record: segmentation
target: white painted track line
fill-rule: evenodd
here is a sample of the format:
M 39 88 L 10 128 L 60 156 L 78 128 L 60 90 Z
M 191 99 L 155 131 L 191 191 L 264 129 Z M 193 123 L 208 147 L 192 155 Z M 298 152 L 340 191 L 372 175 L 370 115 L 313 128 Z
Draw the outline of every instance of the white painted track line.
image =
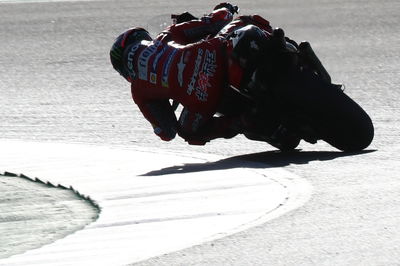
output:
M 178 155 L 159 150 L 153 151 L 136 148 L 129 149 L 72 144 L 41 143 L 14 141 L 0 141 L 0 170 L 23 174 L 66 186 L 72 186 L 81 193 L 89 196 L 98 203 L 102 210 L 98 220 L 81 230 L 46 246 L 1 260 L 0 265 L 91 265 L 121 265 L 143 260 L 231 234 L 262 223 L 302 205 L 310 196 L 311 188 L 307 181 L 280 169 L 260 169 L 255 163 L 243 162 L 243 168 L 224 162 L 221 157 L 201 154 L 191 155 Z

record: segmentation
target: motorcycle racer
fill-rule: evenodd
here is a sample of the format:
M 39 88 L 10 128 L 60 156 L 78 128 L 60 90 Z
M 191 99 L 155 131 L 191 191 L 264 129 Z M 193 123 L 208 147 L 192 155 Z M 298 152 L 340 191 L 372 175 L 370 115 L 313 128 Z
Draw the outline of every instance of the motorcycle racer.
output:
M 245 82 L 249 81 L 252 67 L 257 59 L 251 51 L 259 49 L 262 42 L 271 37 L 272 29 L 268 21 L 258 16 L 243 16 L 233 19 L 234 14 L 238 11 L 238 7 L 228 3 L 221 3 L 215 7 L 213 12 L 198 19 L 186 12 L 176 17 L 177 23 L 172 25 L 162 32 L 153 40 L 144 28 L 132 28 L 122 34 L 117 38 L 110 51 L 110 58 L 113 66 L 131 85 L 132 98 L 146 119 L 151 123 L 155 134 L 165 141 L 170 141 L 178 134 L 190 144 L 203 145 L 210 140 L 218 138 L 231 138 L 242 132 L 249 123 L 243 115 L 238 117 L 230 116 L 215 116 L 226 89 L 230 85 L 239 88 Z M 169 100 L 174 100 L 182 105 L 183 109 L 178 120 L 175 114 L 175 109 Z

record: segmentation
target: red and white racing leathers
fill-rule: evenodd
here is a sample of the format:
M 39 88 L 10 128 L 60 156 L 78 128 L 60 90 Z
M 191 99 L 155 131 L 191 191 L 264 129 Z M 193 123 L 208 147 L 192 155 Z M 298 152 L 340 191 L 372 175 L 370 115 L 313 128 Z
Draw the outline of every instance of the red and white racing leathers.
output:
M 225 8 L 221 8 L 200 19 L 173 25 L 168 28 L 152 41 L 142 41 L 131 49 L 135 53 L 128 53 L 127 64 L 132 66 L 136 74 L 136 79 L 132 81 L 131 88 L 133 99 L 145 117 L 152 125 L 155 133 L 163 140 L 168 141 L 174 138 L 177 133 L 191 144 L 203 144 L 212 139 L 222 137 L 228 138 L 236 135 L 240 130 L 237 124 L 237 118 L 223 116 L 218 118 L 214 116 L 224 91 L 230 82 L 236 83 L 240 74 L 240 68 L 229 62 L 228 57 L 229 43 L 225 37 L 230 32 L 249 23 L 256 24 L 263 24 L 263 30 L 270 30 L 269 22 L 257 16 L 240 17 L 232 22 L 232 14 Z M 180 116 L 177 120 L 169 99 L 179 102 L 184 107 Z M 236 73 L 229 75 L 229 68 L 235 69 Z M 225 25 L 226 27 L 220 34 L 216 35 Z M 215 36 L 210 38 L 206 36 Z

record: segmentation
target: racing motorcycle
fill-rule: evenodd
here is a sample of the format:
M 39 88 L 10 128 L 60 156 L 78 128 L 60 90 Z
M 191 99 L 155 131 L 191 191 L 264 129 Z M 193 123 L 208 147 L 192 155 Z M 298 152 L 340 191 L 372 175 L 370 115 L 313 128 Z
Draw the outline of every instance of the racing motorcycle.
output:
M 221 107 L 221 113 L 225 115 L 234 115 L 240 113 L 246 113 L 253 117 L 257 123 L 255 129 L 245 133 L 246 137 L 252 140 L 264 141 L 281 150 L 286 151 L 296 149 L 301 139 L 313 144 L 319 140 L 323 140 L 339 150 L 350 152 L 360 151 L 369 146 L 374 136 L 374 128 L 370 117 L 360 106 L 345 93 L 342 85 L 332 84 L 330 76 L 308 42 L 298 43 L 284 36 L 283 29 L 275 29 L 271 39 L 257 57 L 269 59 L 260 64 L 254 70 L 248 85 L 243 88 L 234 88 L 230 85 L 230 91 L 226 105 Z M 240 110 L 236 106 L 241 106 Z
M 241 88 L 236 88 L 231 85 L 226 90 L 224 99 L 218 111 L 222 115 L 236 116 L 244 113 L 257 125 L 243 133 L 250 140 L 266 142 L 283 151 L 294 150 L 299 144 L 301 140 L 314 144 L 319 140 L 323 140 L 339 150 L 350 152 L 360 151 L 368 147 L 374 138 L 374 128 L 370 117 L 360 106 L 345 93 L 342 85 L 333 84 L 330 76 L 308 42 L 297 43 L 286 36 L 282 29 L 275 29 L 271 39 L 256 57 L 261 58 L 268 58 L 265 63 L 257 64 L 256 68 L 251 70 L 249 81 Z M 189 14 L 187 20 L 195 18 Z M 164 27 L 167 23 L 161 23 L 159 27 Z M 176 19 L 176 15 L 172 15 L 171 19 Z

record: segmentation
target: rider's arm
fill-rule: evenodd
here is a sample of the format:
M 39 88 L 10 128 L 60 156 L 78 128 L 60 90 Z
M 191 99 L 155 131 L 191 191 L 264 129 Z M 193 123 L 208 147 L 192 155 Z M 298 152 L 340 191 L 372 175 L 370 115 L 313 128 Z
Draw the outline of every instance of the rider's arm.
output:
M 219 33 L 220 35 L 225 36 L 242 27 L 248 25 L 254 25 L 265 31 L 270 34 L 274 31 L 273 30 L 269 22 L 269 21 L 258 15 L 247 15 L 243 16 L 240 16 L 236 18 Z
M 171 105 L 168 100 L 153 100 L 149 101 L 147 100 L 143 100 L 137 93 L 132 93 L 132 97 L 134 101 L 137 105 L 145 118 L 150 122 L 153 128 L 155 134 L 165 141 L 169 141 L 176 137 L 177 130 L 177 119 L 175 115 L 174 111 Z
M 165 30 L 162 34 L 166 35 L 170 40 L 174 41 L 180 44 L 187 44 L 196 42 L 210 35 L 214 35 L 220 31 L 227 24 L 232 21 L 233 17 L 233 13 L 227 7 L 223 7 L 213 11 L 213 12 L 199 19 L 195 19 L 185 22 L 177 24 L 172 25 Z

